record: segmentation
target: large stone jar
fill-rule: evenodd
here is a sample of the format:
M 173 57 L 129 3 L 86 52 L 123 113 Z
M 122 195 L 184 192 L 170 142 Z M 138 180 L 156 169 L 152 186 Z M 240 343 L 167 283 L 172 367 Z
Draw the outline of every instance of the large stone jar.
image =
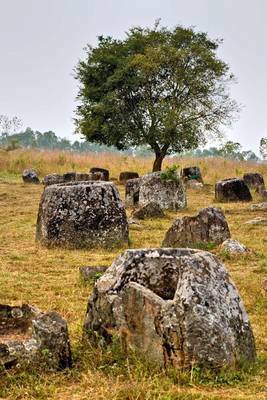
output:
M 128 225 L 124 206 L 119 196 L 118 190 L 112 183 L 106 182 L 97 182 L 89 181 L 87 182 L 77 182 L 53 185 L 47 187 L 44 191 L 40 202 L 37 222 L 36 239 L 46 246 L 64 246 L 72 248 L 79 248 L 84 247 L 91 248 L 96 246 L 105 247 L 111 247 L 120 245 L 124 245 L 128 243 Z
M 110 342 L 115 334 L 120 336 L 126 352 L 131 348 L 162 367 L 189 368 L 193 365 L 209 368 L 219 369 L 228 366 L 234 367 L 241 361 L 249 362 L 255 359 L 255 347 L 253 335 L 246 311 L 236 288 L 223 265 L 214 255 L 200 250 L 184 249 L 161 249 L 128 250 L 121 255 L 95 284 L 92 296 L 89 301 L 84 326 L 85 335 L 90 339 L 100 338 L 104 344 Z

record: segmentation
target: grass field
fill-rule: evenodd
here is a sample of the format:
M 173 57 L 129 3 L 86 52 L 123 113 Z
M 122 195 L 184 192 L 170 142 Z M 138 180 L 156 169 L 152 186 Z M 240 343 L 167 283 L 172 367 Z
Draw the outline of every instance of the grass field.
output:
M 234 257 L 221 252 L 219 247 L 211 250 L 221 258 L 238 288 L 246 306 L 256 339 L 258 362 L 250 373 L 243 371 L 225 373 L 215 378 L 200 377 L 197 371 L 188 377 L 151 368 L 138 360 L 124 360 L 121 356 L 119 349 L 111 348 L 104 352 L 94 348 L 86 350 L 80 346 L 81 329 L 88 299 L 93 285 L 84 285 L 79 276 L 79 267 L 86 265 L 110 265 L 114 259 L 123 249 L 108 251 L 52 249 L 43 248 L 35 242 L 35 228 L 38 204 L 43 189 L 42 185 L 27 185 L 22 183 L 20 176 L 23 169 L 27 167 L 36 167 L 41 177 L 50 172 L 65 172 L 73 170 L 86 173 L 91 166 L 103 166 L 111 170 L 111 176 L 118 177 L 119 171 L 132 170 L 142 174 L 150 171 L 152 159 L 139 159 L 109 154 L 97 155 L 80 155 L 55 152 L 45 153 L 40 151 L 19 150 L 11 152 L 0 152 L 0 303 L 15 305 L 23 303 L 29 303 L 43 310 L 56 310 L 68 321 L 74 357 L 73 370 L 62 373 L 38 373 L 28 371 L 17 374 L 11 371 L 0 373 L 0 398 L 13 400 L 30 399 L 83 400 L 88 399 L 145 400 L 160 399 L 164 400 L 227 399 L 252 399 L 263 400 L 267 398 L 267 296 L 260 287 L 267 274 L 267 225 L 248 226 L 243 223 L 257 216 L 267 215 L 265 211 L 251 211 L 249 203 L 222 204 L 233 237 L 248 246 L 252 251 L 250 255 Z M 169 213 L 163 220 L 148 220 L 141 223 L 145 226 L 140 231 L 130 225 L 131 248 L 152 247 L 160 246 L 165 233 L 176 216 L 193 215 L 201 208 L 211 205 L 219 205 L 214 202 L 214 182 L 221 178 L 239 176 L 248 171 L 262 172 L 267 182 L 267 165 L 236 162 L 219 159 L 197 160 L 168 160 L 165 164 L 175 163 L 181 166 L 200 165 L 206 185 L 202 191 L 188 190 L 188 209 L 177 213 Z M 125 187 L 118 185 L 123 198 Z M 254 203 L 260 200 L 254 193 Z

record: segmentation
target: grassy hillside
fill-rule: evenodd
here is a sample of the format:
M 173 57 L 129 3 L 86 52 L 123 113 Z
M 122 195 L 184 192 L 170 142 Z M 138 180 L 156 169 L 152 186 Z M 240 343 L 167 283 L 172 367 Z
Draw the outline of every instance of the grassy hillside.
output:
M 152 160 L 102 154 L 91 155 L 66 154 L 58 152 L 47 153 L 39 151 L 18 150 L 13 152 L 0 152 L 0 303 L 15 305 L 23 302 L 32 304 L 43 310 L 55 309 L 68 321 L 74 357 L 74 369 L 63 373 L 51 374 L 22 372 L 16 375 L 12 371 L 0 372 L 0 398 L 16 400 L 29 399 L 73 399 L 77 400 L 94 399 L 134 400 L 141 399 L 149 400 L 156 399 L 170 400 L 181 399 L 187 400 L 200 399 L 266 399 L 267 393 L 266 381 L 267 377 L 267 298 L 260 285 L 267 276 L 267 226 L 250 226 L 243 223 L 257 216 L 267 216 L 265 211 L 251 211 L 249 203 L 222 204 L 233 236 L 253 250 L 250 255 L 234 257 L 221 252 L 219 247 L 210 250 L 221 258 L 238 288 L 243 299 L 251 321 L 255 336 L 259 360 L 253 371 L 232 373 L 227 371 L 216 378 L 199 377 L 199 371 L 191 371 L 189 376 L 172 372 L 168 374 L 135 360 L 125 361 L 121 356 L 120 351 L 115 345 L 104 353 L 93 347 L 86 351 L 80 345 L 81 329 L 88 299 L 93 285 L 84 285 L 79 276 L 79 267 L 86 265 L 109 265 L 123 249 L 110 251 L 47 249 L 35 243 L 35 225 L 39 200 L 43 189 L 42 185 L 26 185 L 21 182 L 20 176 L 23 169 L 27 167 L 35 167 L 42 177 L 49 172 L 86 171 L 93 166 L 103 166 L 111 170 L 111 176 L 118 177 L 119 172 L 125 170 L 133 170 L 142 174 L 150 171 Z M 176 216 L 193 215 L 201 208 L 211 205 L 219 205 L 214 202 L 214 183 L 217 179 L 239 175 L 249 171 L 262 172 L 267 183 L 267 165 L 262 165 L 225 161 L 220 159 L 192 160 L 168 160 L 164 165 L 173 162 L 181 166 L 200 165 L 206 185 L 202 191 L 188 190 L 188 209 L 177 213 L 170 213 L 162 220 L 150 220 L 143 222 L 144 228 L 138 231 L 135 226 L 130 227 L 131 248 L 150 247 L 160 246 L 165 233 Z M 123 198 L 125 187 L 118 185 Z M 254 202 L 261 200 L 254 194 Z

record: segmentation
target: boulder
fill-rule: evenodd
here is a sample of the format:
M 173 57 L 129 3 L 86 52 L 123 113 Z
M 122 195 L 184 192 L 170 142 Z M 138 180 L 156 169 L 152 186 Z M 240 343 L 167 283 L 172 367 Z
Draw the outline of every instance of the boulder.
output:
M 142 179 L 141 178 L 137 178 L 135 179 L 131 179 L 126 182 L 125 191 L 125 206 L 128 207 L 133 207 L 138 206 L 139 201 L 139 197 L 140 187 Z
M 222 202 L 239 201 L 251 201 L 252 197 L 248 187 L 244 181 L 244 180 L 237 178 L 229 178 L 231 179 L 227 179 L 217 182 L 215 186 L 215 197 L 216 201 Z
M 97 177 L 101 176 L 101 180 L 108 181 L 109 181 L 109 171 L 105 169 L 101 168 L 100 168 L 95 167 L 90 169 L 90 173 L 94 174 L 93 175 L 93 178 L 94 178 L 94 175 L 96 175 L 95 177 Z M 94 180 L 100 180 L 98 179 L 93 179 Z
M 22 174 L 22 178 L 24 183 L 28 183 L 39 184 L 40 182 L 37 173 L 34 169 L 25 169 Z
M 36 309 L 28 305 L 22 305 L 22 307 L 14 307 L 7 305 L 0 305 L 0 365 L 4 368 L 9 368 L 18 366 L 23 366 L 32 368 L 41 366 L 50 370 L 61 370 L 71 366 L 71 353 L 67 325 L 60 315 L 55 312 L 51 312 L 43 313 Z
M 224 241 L 221 246 L 223 250 L 224 250 L 231 254 L 235 254 L 237 253 L 239 254 L 246 253 L 249 251 L 247 247 L 236 240 L 232 239 L 228 239 Z
M 177 175 L 176 179 L 168 180 L 163 180 L 161 176 L 161 172 L 155 172 L 142 176 L 141 181 L 139 195 L 139 206 L 142 207 L 152 202 L 157 202 L 162 209 L 167 209 L 175 211 L 181 209 L 185 208 L 187 204 L 186 195 L 185 189 L 181 179 Z
M 130 179 L 134 179 L 139 178 L 139 174 L 137 172 L 133 172 L 125 171 L 123 172 L 121 172 L 119 177 L 119 181 L 124 184 Z
M 201 183 L 203 183 L 203 180 L 201 172 L 199 167 L 196 166 L 192 167 L 182 168 L 181 174 L 182 178 L 186 181 L 195 180 Z
M 96 246 L 105 247 L 111 247 L 128 243 L 128 225 L 124 206 L 119 196 L 118 190 L 112 183 L 106 182 L 75 182 L 48 186 L 44 191 L 40 202 L 37 222 L 36 239 L 46 246 L 60 246 L 72 248 L 91 248 Z
M 151 202 L 136 210 L 132 213 L 132 217 L 138 219 L 144 220 L 146 218 L 162 218 L 164 217 L 164 213 L 160 205 L 156 202 Z
M 258 192 L 260 192 L 265 189 L 265 185 L 263 176 L 261 174 L 257 173 L 247 173 L 243 175 L 243 179 L 245 183 L 249 188 L 254 189 Z
M 237 366 L 239 361 L 250 362 L 255 360 L 255 346 L 253 334 L 244 306 L 236 288 L 223 265 L 214 255 L 204 251 L 188 249 L 164 249 L 153 249 L 128 250 L 121 255 L 95 284 L 93 292 L 88 304 L 84 325 L 84 333 L 91 341 L 100 340 L 103 344 L 111 342 L 113 336 L 120 336 L 124 352 L 133 349 L 148 360 L 156 363 L 160 366 L 173 367 L 178 369 L 196 366 L 217 369 Z
M 63 183 L 64 181 L 64 180 L 63 176 L 56 173 L 51 173 L 53 174 L 46 175 L 43 180 L 44 185 L 47 186 L 55 184 Z
M 162 245 L 165 247 L 199 247 L 204 244 L 210 243 L 217 244 L 221 243 L 230 237 L 230 231 L 222 209 L 209 207 L 201 210 L 198 215 L 193 217 L 187 216 L 176 219 L 166 234 Z

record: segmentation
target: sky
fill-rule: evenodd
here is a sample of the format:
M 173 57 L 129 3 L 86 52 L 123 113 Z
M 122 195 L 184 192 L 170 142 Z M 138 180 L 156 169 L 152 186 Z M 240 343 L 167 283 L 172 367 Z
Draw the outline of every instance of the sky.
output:
M 29 127 L 41 131 L 53 130 L 57 135 L 75 140 L 73 119 L 76 105 L 77 82 L 74 78 L 73 70 L 79 59 L 84 57 L 84 48 L 87 44 L 96 45 L 98 35 L 110 35 L 121 39 L 131 26 L 153 26 L 156 19 L 161 18 L 162 25 L 172 28 L 177 25 L 195 26 L 197 30 L 207 32 L 212 39 L 219 38 L 225 39 L 218 52 L 219 56 L 229 64 L 237 79 L 237 84 L 232 87 L 231 94 L 242 106 L 242 112 L 232 128 L 225 131 L 228 139 L 240 142 L 245 150 L 250 149 L 258 153 L 260 138 L 267 135 L 267 0 L 127 0 L 0 0 L 0 114 L 21 117 L 24 128 Z

